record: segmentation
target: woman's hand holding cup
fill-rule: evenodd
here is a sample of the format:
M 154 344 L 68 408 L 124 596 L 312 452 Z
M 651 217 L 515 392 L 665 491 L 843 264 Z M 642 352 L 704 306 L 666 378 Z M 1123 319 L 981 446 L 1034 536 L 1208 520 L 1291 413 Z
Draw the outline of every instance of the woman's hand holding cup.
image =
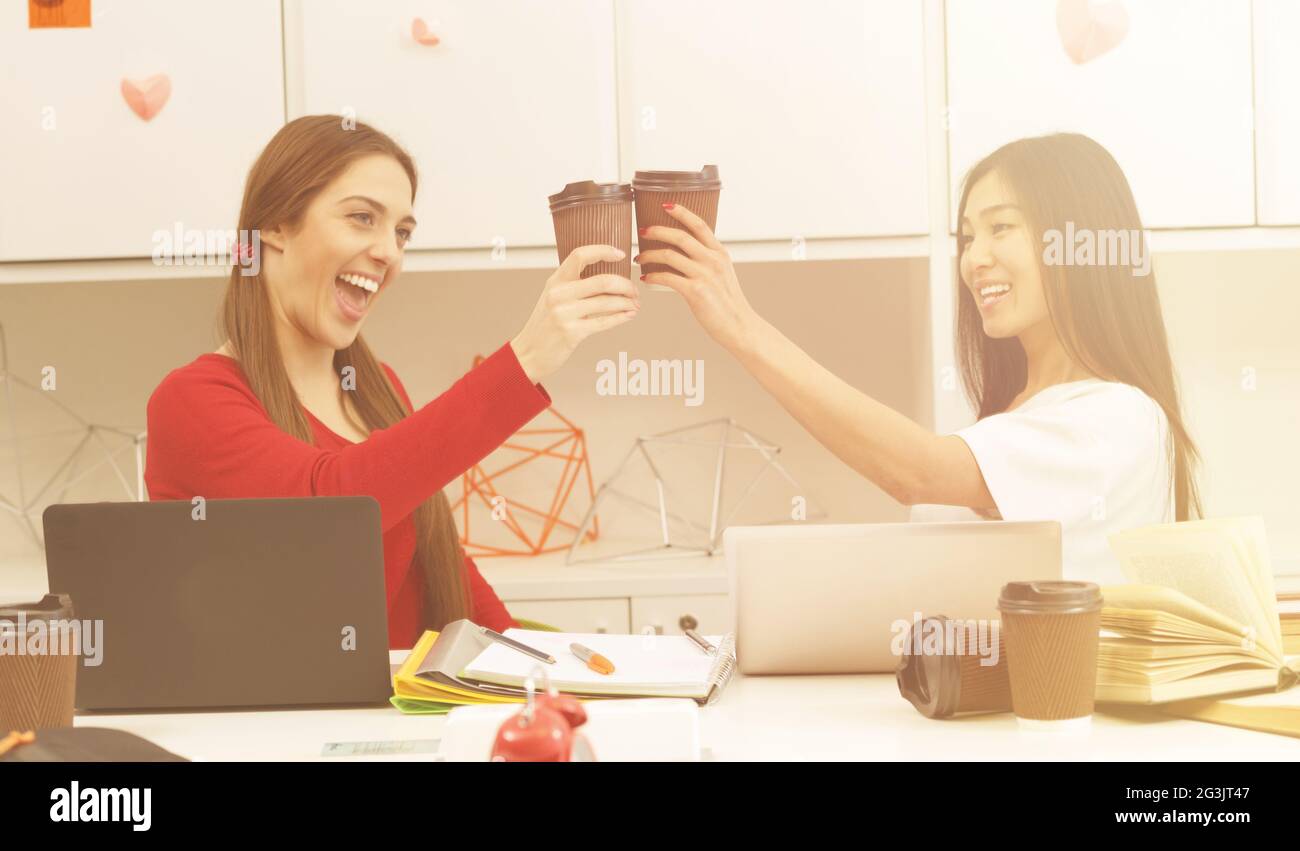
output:
M 625 323 L 635 317 L 640 307 L 637 285 L 629 279 L 615 274 L 601 274 L 581 279 L 585 267 L 602 262 L 617 262 L 626 256 L 622 250 L 608 245 L 583 245 L 574 249 L 548 279 L 533 312 L 522 331 L 510 343 L 524 372 L 533 383 L 538 383 L 559 369 L 587 337 Z
M 640 265 L 663 264 L 675 271 L 656 271 L 640 276 L 647 283 L 667 286 L 681 295 L 702 327 L 718 342 L 736 354 L 751 337 L 758 318 L 742 292 L 731 258 L 704 220 L 681 205 L 663 204 L 664 210 L 686 229 L 663 226 L 651 226 L 639 232 L 645 239 L 668 244 L 675 247 L 644 251 L 633 260 Z

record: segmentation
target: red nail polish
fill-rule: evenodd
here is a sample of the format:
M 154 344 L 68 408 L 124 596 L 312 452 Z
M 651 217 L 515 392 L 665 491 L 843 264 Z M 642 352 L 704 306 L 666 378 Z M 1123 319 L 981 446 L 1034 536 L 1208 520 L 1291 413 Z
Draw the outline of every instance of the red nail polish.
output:
M 638 235 L 642 236 L 646 236 L 647 228 L 638 228 Z
M 675 204 L 671 202 L 666 202 L 662 204 L 663 209 L 670 211 L 675 208 Z
M 646 276 L 644 274 L 640 276 L 640 280 L 643 281 L 645 281 Z

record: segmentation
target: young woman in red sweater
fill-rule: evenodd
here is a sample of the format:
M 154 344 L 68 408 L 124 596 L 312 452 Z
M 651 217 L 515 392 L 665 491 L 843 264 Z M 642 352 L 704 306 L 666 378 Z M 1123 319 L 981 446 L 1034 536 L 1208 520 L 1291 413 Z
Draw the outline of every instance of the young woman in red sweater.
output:
M 583 338 L 629 321 L 640 308 L 635 283 L 613 274 L 579 278 L 585 265 L 622 258 L 610 245 L 576 249 L 550 278 L 523 330 L 439 397 L 416 410 L 394 370 L 376 359 L 359 333 L 365 318 L 401 272 L 403 251 L 416 224 L 411 212 L 418 178 L 411 157 L 387 136 L 360 122 L 346 128 L 340 116 L 306 116 L 286 124 L 272 139 L 249 172 L 239 218 L 240 233 L 259 232 L 262 247 L 258 274 L 244 275 L 239 265 L 232 269 L 223 306 L 224 345 L 169 373 L 149 399 L 145 482 L 151 499 L 371 495 L 381 506 L 391 648 L 411 647 L 422 631 L 464 617 L 499 630 L 514 625 L 508 613 L 462 550 L 443 488 L 549 405 L 550 399 L 538 382 L 560 368 Z

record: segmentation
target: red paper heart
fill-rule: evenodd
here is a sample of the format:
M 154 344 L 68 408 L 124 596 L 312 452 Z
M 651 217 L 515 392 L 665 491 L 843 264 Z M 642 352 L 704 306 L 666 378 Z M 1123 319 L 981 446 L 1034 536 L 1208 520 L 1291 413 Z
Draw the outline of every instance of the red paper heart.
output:
M 156 74 L 138 83 L 125 78 L 121 81 L 121 90 L 123 98 L 134 113 L 145 122 L 155 117 L 167 102 L 171 92 L 171 82 L 166 74 Z
M 432 46 L 437 45 L 440 41 L 439 37 L 430 32 L 427 25 L 423 19 L 416 17 L 412 23 L 412 36 L 418 43 L 428 46 Z
M 1119 1 L 1103 4 L 1095 4 L 1087 0 L 1057 0 L 1057 28 L 1065 52 L 1076 65 L 1081 65 L 1113 49 L 1123 41 L 1129 29 L 1129 14 Z

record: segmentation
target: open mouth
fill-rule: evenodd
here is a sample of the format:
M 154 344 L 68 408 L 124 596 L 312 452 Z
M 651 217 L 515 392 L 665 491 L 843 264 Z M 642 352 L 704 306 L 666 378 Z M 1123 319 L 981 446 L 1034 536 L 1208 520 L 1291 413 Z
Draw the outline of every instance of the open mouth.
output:
M 354 272 L 346 272 L 336 276 L 335 283 L 336 301 L 345 318 L 351 321 L 358 321 L 363 317 L 370 301 L 379 288 L 379 279 L 373 276 Z
M 995 283 L 984 283 L 976 288 L 976 300 L 982 310 L 997 304 L 1006 299 L 1012 288 L 1009 283 L 999 282 Z

